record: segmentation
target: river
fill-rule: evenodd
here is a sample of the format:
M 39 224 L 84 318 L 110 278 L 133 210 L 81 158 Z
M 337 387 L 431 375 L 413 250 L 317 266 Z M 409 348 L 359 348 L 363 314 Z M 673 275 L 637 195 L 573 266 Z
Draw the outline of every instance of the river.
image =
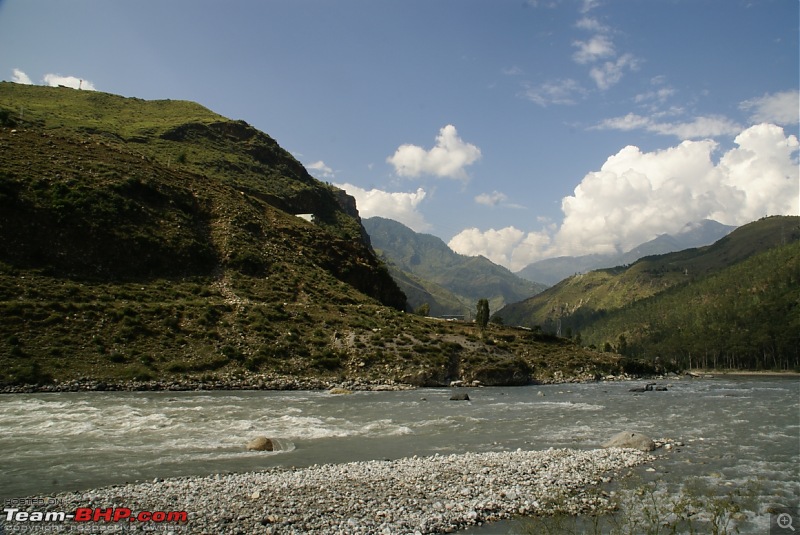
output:
M 470 396 L 470 401 L 450 401 L 450 388 L 384 392 L 359 392 L 341 395 L 310 391 L 113 392 L 15 394 L 0 396 L 0 451 L 2 455 L 0 499 L 17 498 L 172 476 L 249 471 L 278 466 L 293 467 L 420 455 L 560 447 L 592 449 L 620 430 L 635 430 L 655 438 L 668 438 L 685 443 L 683 447 L 657 451 L 658 460 L 639 476 L 678 487 L 690 478 L 700 479 L 722 489 L 758 484 L 758 504 L 740 527 L 743 533 L 765 533 L 769 528 L 768 506 L 796 507 L 800 500 L 800 380 L 796 377 L 750 377 L 726 376 L 718 378 L 662 380 L 667 392 L 630 393 L 629 389 L 639 383 L 600 383 L 459 389 Z M 244 451 L 245 442 L 259 434 L 275 438 L 280 451 L 269 453 Z M 490 533 L 498 527 L 470 531 Z

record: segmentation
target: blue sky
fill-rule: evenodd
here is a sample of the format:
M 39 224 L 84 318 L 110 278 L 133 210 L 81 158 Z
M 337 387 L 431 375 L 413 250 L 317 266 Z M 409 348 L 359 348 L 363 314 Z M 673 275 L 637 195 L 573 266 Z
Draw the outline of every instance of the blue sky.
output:
M 384 215 L 446 240 L 458 253 L 483 255 L 516 271 L 534 260 L 558 255 L 625 250 L 665 232 L 676 233 L 687 223 L 711 217 L 727 224 L 741 224 L 771 214 L 798 214 L 800 201 L 798 167 L 799 5 L 796 0 L 227 0 L 0 0 L 0 78 L 25 83 L 64 84 L 142 98 L 192 100 L 233 119 L 242 119 L 272 136 L 319 178 L 345 188 L 356 197 L 362 217 Z

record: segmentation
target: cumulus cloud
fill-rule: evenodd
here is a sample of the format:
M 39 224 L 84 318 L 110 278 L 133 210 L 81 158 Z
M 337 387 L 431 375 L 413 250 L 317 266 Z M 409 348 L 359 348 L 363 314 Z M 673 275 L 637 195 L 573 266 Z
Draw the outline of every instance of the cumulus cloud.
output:
M 467 229 L 452 239 L 449 245 L 457 252 L 470 255 L 481 254 L 516 271 L 535 260 L 562 255 L 624 252 L 661 234 L 678 232 L 686 223 L 709 219 L 732 225 L 741 225 L 767 215 L 800 215 L 800 173 L 797 156 L 800 144 L 795 136 L 786 134 L 780 126 L 764 123 L 744 129 L 734 139 L 736 146 L 715 159 L 719 146 L 714 140 L 685 141 L 664 150 L 645 152 L 634 146 L 627 146 L 607 159 L 598 171 L 588 173 L 570 196 L 562 199 L 563 222 L 558 226 L 528 233 L 512 227 L 496 230 Z
M 423 188 L 419 188 L 414 192 L 391 192 L 375 189 L 368 190 L 346 183 L 344 184 L 335 184 L 335 186 L 345 191 L 356 199 L 357 208 L 361 217 L 366 218 L 377 216 L 395 220 L 402 223 L 416 232 L 423 232 L 430 229 L 430 225 L 426 222 L 422 213 L 418 211 L 418 207 L 426 197 L 426 192 Z
M 21 70 L 16 68 L 13 69 L 12 82 L 28 85 L 32 85 L 33 83 L 29 76 Z
M 78 78 L 74 76 L 64 76 L 57 74 L 46 74 L 43 78 L 43 82 L 51 87 L 64 86 L 76 89 L 91 90 L 95 90 L 95 87 L 93 83 L 87 80 Z
M 751 113 L 750 119 L 755 123 L 769 122 L 781 125 L 788 125 L 797 124 L 800 116 L 800 92 L 797 90 L 790 90 L 748 100 L 741 103 L 740 108 Z
M 318 178 L 332 178 L 335 174 L 332 168 L 325 164 L 324 161 L 320 160 L 306 165 L 305 166 L 309 171 L 312 175 Z
M 525 238 L 525 232 L 512 226 L 498 230 L 492 229 L 484 231 L 474 228 L 466 229 L 451 239 L 447 246 L 457 252 L 473 255 L 480 254 L 497 264 L 506 266 L 510 264 L 514 248 Z M 463 251 L 469 251 L 469 253 L 463 253 Z
M 91 81 L 73 76 L 64 76 L 57 74 L 47 73 L 42 79 L 42 83 L 51 87 L 64 86 L 76 89 L 91 90 L 97 90 Z M 25 72 L 15 67 L 12 72 L 12 82 L 29 85 L 33 84 L 31 79 Z
M 464 180 L 468 178 L 465 168 L 480 159 L 481 151 L 477 146 L 463 141 L 458 135 L 456 128 L 452 125 L 448 125 L 440 129 L 435 146 L 429 150 L 410 144 L 401 145 L 392 156 L 387 158 L 387 162 L 393 165 L 398 175 L 408 177 L 417 177 L 424 174 L 445 178 L 459 179 Z

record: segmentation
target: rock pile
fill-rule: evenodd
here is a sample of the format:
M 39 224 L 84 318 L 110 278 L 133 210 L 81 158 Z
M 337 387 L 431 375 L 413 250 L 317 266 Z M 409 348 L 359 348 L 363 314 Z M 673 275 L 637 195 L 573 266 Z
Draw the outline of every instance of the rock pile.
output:
M 635 450 L 613 448 L 585 451 L 558 449 L 535 451 L 494 452 L 408 458 L 391 461 L 372 461 L 333 465 L 317 465 L 300 469 L 277 468 L 261 472 L 168 479 L 58 495 L 64 511 L 81 507 L 127 507 L 134 511 L 188 511 L 188 524 L 175 527 L 175 532 L 230 534 L 246 533 L 277 534 L 400 533 L 423 534 L 452 532 L 469 526 L 520 515 L 589 512 L 607 507 L 608 503 L 602 494 L 587 492 L 589 487 L 609 480 L 609 473 L 646 462 L 652 457 Z M 152 525 L 126 522 L 126 531 L 144 531 Z M 170 531 L 169 526 L 161 525 L 160 530 Z

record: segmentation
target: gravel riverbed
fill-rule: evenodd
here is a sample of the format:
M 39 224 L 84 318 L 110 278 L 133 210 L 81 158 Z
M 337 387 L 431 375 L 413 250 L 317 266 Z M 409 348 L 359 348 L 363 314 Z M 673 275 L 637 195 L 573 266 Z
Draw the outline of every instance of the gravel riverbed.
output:
M 136 532 L 157 530 L 163 533 L 234 534 L 411 534 L 449 533 L 477 524 L 523 515 L 535 515 L 562 512 L 578 514 L 606 507 L 608 503 L 601 493 L 586 492 L 593 486 L 607 481 L 621 470 L 652 460 L 651 456 L 635 450 L 611 448 L 592 450 L 551 449 L 539 451 L 484 452 L 312 466 L 305 468 L 279 468 L 258 472 L 164 479 L 55 495 L 53 505 L 19 505 L 21 511 L 74 511 L 78 508 L 128 508 L 135 514 L 141 511 L 187 511 L 188 519 L 185 523 L 161 524 L 122 521 L 119 526 L 109 523 L 104 531 Z M 52 532 L 52 524 L 24 522 L 27 533 Z M 65 531 L 86 532 L 90 525 L 68 521 L 61 526 Z M 5 528 L 9 534 L 22 523 L 6 520 Z M 94 524 L 101 533 L 105 521 Z

